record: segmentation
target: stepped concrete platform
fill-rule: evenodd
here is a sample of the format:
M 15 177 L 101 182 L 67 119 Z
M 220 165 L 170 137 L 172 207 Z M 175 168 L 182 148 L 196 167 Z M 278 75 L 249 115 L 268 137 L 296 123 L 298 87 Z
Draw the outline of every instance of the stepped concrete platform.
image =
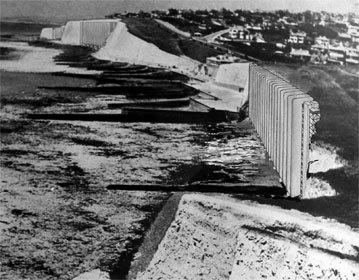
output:
M 192 98 L 197 102 L 209 108 L 212 108 L 216 110 L 225 110 L 231 112 L 238 112 L 242 105 L 246 102 L 248 97 L 248 93 L 247 88 L 240 92 L 236 90 L 218 85 L 212 82 L 206 82 L 204 83 L 200 83 L 192 84 L 193 87 L 208 95 L 203 95 L 203 97 L 197 98 Z

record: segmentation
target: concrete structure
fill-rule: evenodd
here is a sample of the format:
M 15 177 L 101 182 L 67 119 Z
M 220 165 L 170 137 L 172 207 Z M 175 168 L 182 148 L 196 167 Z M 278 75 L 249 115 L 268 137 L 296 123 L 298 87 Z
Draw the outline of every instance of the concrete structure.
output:
M 39 37 L 43 39 L 54 40 L 60 40 L 63 44 L 88 46 L 98 48 L 104 45 L 107 39 L 116 27 L 118 20 L 108 19 L 101 19 L 99 20 L 94 20 L 72 21 L 67 22 L 65 26 L 58 27 L 54 28 L 43 28 Z
M 238 113 L 244 104 L 249 100 L 249 116 L 263 143 L 290 196 L 294 197 L 301 196 L 306 185 L 310 139 L 314 131 L 314 125 L 319 118 L 318 104 L 310 97 L 291 85 L 280 76 L 254 64 L 242 63 L 221 64 L 212 74 L 213 78 L 209 80 L 208 67 L 198 62 L 185 57 L 181 57 L 164 52 L 154 45 L 144 41 L 128 32 L 126 25 L 118 20 L 91 20 L 87 21 L 72 21 L 68 22 L 62 32 L 48 29 L 43 30 L 42 35 L 47 38 L 56 37 L 61 33 L 61 40 L 62 44 L 83 45 L 100 48 L 93 56 L 99 59 L 149 65 L 151 66 L 169 68 L 176 71 L 203 80 L 195 86 L 212 97 L 200 98 L 193 100 L 207 108 L 234 113 Z M 201 77 L 201 69 L 207 69 Z
M 330 41 L 327 37 L 323 36 L 320 36 L 315 39 L 315 44 L 317 44 L 318 45 L 326 48 L 329 47 Z
M 206 60 L 206 64 L 212 66 L 218 66 L 224 64 L 236 63 L 241 62 L 241 59 L 237 57 L 229 55 L 218 55 L 214 57 L 207 57 Z
M 60 40 L 63 34 L 65 27 L 66 26 L 59 26 L 61 27 L 51 28 L 43 28 L 40 35 L 40 38 L 50 40 Z
M 305 94 L 278 75 L 251 63 L 249 71 L 249 116 L 280 176 L 284 185 L 286 186 L 289 196 L 294 197 L 301 196 L 306 186 L 307 175 L 309 164 L 309 150 L 311 138 L 315 131 L 314 125 L 319 119 L 319 108 L 317 103 L 309 95 Z
M 304 41 L 306 37 L 306 33 L 304 32 L 294 32 L 290 31 L 290 39 L 289 37 L 288 42 L 293 43 L 304 44 Z
M 119 21 L 111 19 L 103 19 L 99 20 L 72 21 L 66 23 L 63 34 L 60 41 L 64 44 L 77 45 L 81 45 L 100 48 L 99 47 L 103 46 L 107 39 L 113 31 L 117 25 Z

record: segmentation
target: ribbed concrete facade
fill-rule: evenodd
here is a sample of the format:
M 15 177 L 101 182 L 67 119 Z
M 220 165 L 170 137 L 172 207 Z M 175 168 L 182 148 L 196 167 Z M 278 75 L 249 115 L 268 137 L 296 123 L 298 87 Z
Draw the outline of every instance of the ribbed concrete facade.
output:
M 41 30 L 40 38 L 51 40 L 61 40 L 62 44 L 79 45 L 88 46 L 96 48 L 102 47 L 105 43 L 107 39 L 113 31 L 118 23 L 118 20 L 101 19 L 103 20 L 68 21 L 65 26 L 58 27 L 54 28 L 45 28 Z
M 106 40 L 113 31 L 117 25 L 118 21 L 111 21 L 108 20 L 104 21 L 82 21 L 80 27 L 80 45 L 82 45 L 94 47 L 99 47 L 103 46 L 106 41 Z
M 249 116 L 266 149 L 288 192 L 289 196 L 294 197 L 301 196 L 306 185 L 309 157 L 310 140 L 315 131 L 314 126 L 320 117 L 318 103 L 314 101 L 311 97 L 292 85 L 283 78 L 274 73 L 252 63 L 249 72 Z
M 62 37 L 65 27 L 66 26 L 60 26 L 62 27 L 50 28 L 43 28 L 40 35 L 40 38 L 51 40 L 60 40 Z

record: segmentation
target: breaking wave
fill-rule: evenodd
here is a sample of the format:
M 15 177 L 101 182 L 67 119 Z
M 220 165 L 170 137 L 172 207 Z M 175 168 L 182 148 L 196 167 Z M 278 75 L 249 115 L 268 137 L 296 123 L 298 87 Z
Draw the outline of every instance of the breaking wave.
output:
M 332 169 L 337 169 L 343 167 L 347 164 L 345 160 L 340 157 L 337 153 L 339 149 L 337 147 L 321 142 L 313 143 L 311 152 L 310 153 L 310 160 L 312 163 L 309 169 L 309 173 L 313 174 L 321 172 L 326 172 Z
M 309 173 L 314 174 L 344 167 L 348 163 L 337 154 L 339 149 L 337 147 L 321 142 L 317 142 L 312 144 L 312 149 L 310 153 L 310 158 L 311 164 L 309 168 Z M 306 187 L 301 198 L 306 199 L 312 199 L 322 197 L 334 196 L 338 195 L 337 191 L 326 181 L 316 177 L 312 175 L 307 181 Z
M 328 182 L 316 177 L 312 177 L 307 180 L 307 186 L 303 193 L 302 198 L 303 199 L 312 199 L 326 196 L 326 197 L 330 196 L 334 196 L 338 195 L 338 194 L 335 189 L 334 190 Z

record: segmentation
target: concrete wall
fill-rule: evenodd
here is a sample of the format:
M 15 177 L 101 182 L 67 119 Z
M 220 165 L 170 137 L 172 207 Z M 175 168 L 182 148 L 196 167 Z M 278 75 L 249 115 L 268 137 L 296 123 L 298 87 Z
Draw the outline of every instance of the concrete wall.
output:
M 118 22 L 117 20 L 101 20 L 96 21 L 82 21 L 81 24 L 81 45 L 83 45 L 99 47 L 103 46 L 107 39 L 113 31 L 115 28 Z
M 53 40 L 53 28 L 44 28 L 41 30 L 40 37 L 40 38 L 44 39 Z
M 97 20 L 75 21 L 70 21 L 66 23 L 61 39 L 62 44 L 77 45 L 84 45 L 94 47 L 100 47 L 104 45 L 107 39 L 116 27 L 118 20 L 110 20 L 105 19 L 101 20 Z
M 195 71 L 201 63 L 190 59 L 186 57 L 177 56 L 163 51 L 153 44 L 147 42 L 133 35 L 128 31 L 125 23 L 119 22 L 116 27 L 107 40 L 104 46 L 99 51 L 94 54 L 94 57 L 105 60 L 126 62 L 130 63 L 150 65 L 149 66 L 170 68 L 188 74 Z
M 74 45 L 80 45 L 81 41 L 81 21 L 70 21 L 66 23 L 63 35 L 61 39 L 61 41 L 63 44 Z
M 251 63 L 249 70 L 249 116 L 264 145 L 290 196 L 294 197 L 301 196 L 306 184 L 309 156 L 309 152 L 310 140 L 315 130 L 314 125 L 319 119 L 319 108 L 317 103 L 309 95 L 305 94 L 285 80 L 274 73 Z
M 44 39 L 53 40 L 60 40 L 62 37 L 63 33 L 65 29 L 65 26 L 59 26 L 61 27 L 51 28 L 44 28 L 42 29 L 40 34 L 40 38 Z
M 65 29 L 65 26 L 60 26 L 62 27 L 57 27 L 53 29 L 53 39 L 56 40 L 61 40 L 63 34 Z

